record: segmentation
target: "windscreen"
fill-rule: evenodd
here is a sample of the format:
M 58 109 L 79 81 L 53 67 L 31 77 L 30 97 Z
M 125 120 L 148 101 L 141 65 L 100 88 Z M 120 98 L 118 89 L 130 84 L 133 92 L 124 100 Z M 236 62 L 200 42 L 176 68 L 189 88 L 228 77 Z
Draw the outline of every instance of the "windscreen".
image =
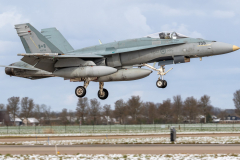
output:
M 151 34 L 144 37 L 153 38 L 168 39 L 175 39 L 188 38 L 188 36 L 186 36 L 180 33 L 169 31 L 163 31 L 165 32 L 160 32 Z

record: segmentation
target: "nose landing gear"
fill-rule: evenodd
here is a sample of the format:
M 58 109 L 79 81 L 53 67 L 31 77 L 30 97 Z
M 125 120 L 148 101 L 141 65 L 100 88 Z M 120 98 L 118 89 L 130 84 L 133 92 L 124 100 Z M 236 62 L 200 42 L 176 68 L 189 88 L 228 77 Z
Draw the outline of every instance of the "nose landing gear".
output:
M 147 67 L 158 72 L 157 75 L 158 73 L 159 77 L 156 83 L 156 86 L 159 88 L 166 88 L 167 84 L 167 81 L 163 79 L 163 76 L 167 74 L 167 73 L 173 69 L 174 68 L 169 69 L 166 73 L 165 71 L 165 67 L 163 66 L 162 66 L 158 69 L 157 69 L 154 67 L 145 63 L 143 64 L 142 65 Z
M 157 80 L 156 85 L 158 88 L 166 88 L 167 84 L 167 81 L 165 80 Z

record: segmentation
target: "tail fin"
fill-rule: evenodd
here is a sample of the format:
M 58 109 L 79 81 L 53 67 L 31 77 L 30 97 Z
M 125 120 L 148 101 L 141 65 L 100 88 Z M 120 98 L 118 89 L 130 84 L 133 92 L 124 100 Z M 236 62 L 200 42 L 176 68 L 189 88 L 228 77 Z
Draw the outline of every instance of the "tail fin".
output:
M 28 23 L 24 23 L 26 24 L 21 24 L 15 25 L 15 29 L 17 30 L 17 34 L 18 34 L 21 40 L 26 51 L 26 53 L 64 53 L 61 51 L 54 45 L 45 37 L 30 24 Z
M 41 34 L 44 36 L 51 42 L 59 49 L 63 52 L 66 53 L 70 51 L 73 51 L 74 50 L 72 46 L 69 43 L 63 36 L 56 28 L 46 28 L 48 29 L 43 29 L 41 30 Z

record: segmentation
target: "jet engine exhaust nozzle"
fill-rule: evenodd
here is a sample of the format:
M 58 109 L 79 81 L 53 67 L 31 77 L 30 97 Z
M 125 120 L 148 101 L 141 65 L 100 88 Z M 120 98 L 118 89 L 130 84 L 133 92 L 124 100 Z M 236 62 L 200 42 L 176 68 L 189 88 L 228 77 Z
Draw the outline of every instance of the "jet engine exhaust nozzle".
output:
M 14 76 L 15 75 L 13 71 L 13 68 L 5 67 L 5 72 L 7 75 Z

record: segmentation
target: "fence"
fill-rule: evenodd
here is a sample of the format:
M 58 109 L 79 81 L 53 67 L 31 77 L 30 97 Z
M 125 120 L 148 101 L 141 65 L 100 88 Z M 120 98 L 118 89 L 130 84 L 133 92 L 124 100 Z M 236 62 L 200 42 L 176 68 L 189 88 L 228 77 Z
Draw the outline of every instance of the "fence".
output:
M 79 125 L 51 126 L 4 126 L 0 127 L 0 135 L 11 134 L 75 134 L 79 133 L 82 134 L 105 133 L 150 133 L 165 132 L 169 132 L 169 128 L 172 126 L 176 127 L 177 132 L 216 132 L 214 131 L 221 132 L 227 132 L 240 131 L 240 124 L 227 124 L 209 123 L 207 124 L 149 124 L 127 125 Z

